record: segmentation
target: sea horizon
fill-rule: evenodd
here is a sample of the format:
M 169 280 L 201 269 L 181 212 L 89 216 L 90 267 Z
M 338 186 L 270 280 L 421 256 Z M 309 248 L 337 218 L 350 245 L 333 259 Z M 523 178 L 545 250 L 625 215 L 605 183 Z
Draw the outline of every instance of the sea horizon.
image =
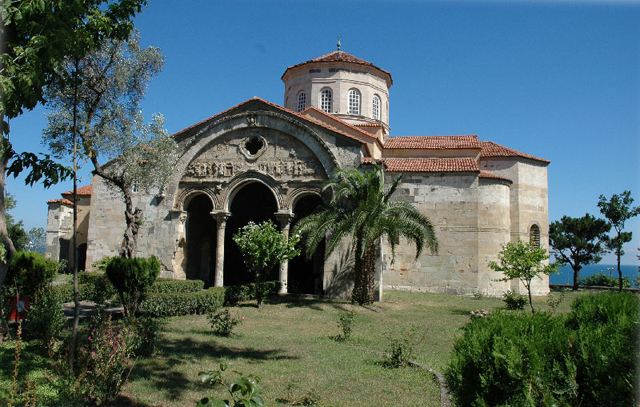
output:
M 602 272 L 613 277 L 618 278 L 617 265 L 613 264 L 602 264 L 598 263 L 585 266 L 580 270 L 579 277 L 582 278 Z M 573 284 L 573 270 L 570 266 L 566 265 L 561 267 L 559 273 L 550 275 L 549 280 L 550 284 Z M 621 265 L 622 275 L 628 277 L 633 284 L 636 276 L 638 276 L 638 265 Z

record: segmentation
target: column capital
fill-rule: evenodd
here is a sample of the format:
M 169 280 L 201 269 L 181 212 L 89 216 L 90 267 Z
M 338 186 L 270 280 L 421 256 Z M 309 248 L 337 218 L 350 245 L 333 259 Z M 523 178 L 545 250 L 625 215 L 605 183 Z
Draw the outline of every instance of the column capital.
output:
M 187 211 L 185 211 L 177 209 L 172 209 L 168 212 L 173 216 L 171 217 L 177 218 L 181 221 L 180 222 L 184 224 L 186 220 L 187 216 Z
M 282 210 L 275 213 L 275 215 L 276 219 L 280 222 L 282 227 L 289 225 L 292 220 L 294 219 L 295 215 L 296 214 L 294 214 L 288 210 Z
M 218 228 L 220 229 L 220 228 L 224 229 L 226 226 L 226 221 L 231 217 L 231 213 L 230 212 L 222 211 L 212 211 L 214 212 L 210 212 L 210 214 L 214 219 L 217 223 Z

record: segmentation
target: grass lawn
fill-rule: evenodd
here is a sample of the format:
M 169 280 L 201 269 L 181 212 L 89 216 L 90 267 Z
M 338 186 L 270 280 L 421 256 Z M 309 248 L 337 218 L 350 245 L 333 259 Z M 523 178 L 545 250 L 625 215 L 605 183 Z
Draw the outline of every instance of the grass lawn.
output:
M 193 406 L 204 396 L 227 396 L 221 387 L 212 388 L 201 383 L 198 372 L 218 367 L 221 362 L 231 363 L 230 369 L 261 377 L 260 386 L 267 406 L 280 406 L 314 394 L 319 406 L 440 406 L 440 388 L 430 373 L 415 367 L 390 369 L 383 366 L 381 352 L 388 350 L 391 338 L 407 333 L 413 324 L 424 340 L 415 347 L 413 359 L 443 373 L 448 363 L 454 342 L 461 334 L 461 328 L 470 320 L 469 311 L 483 308 L 489 311 L 505 308 L 501 299 L 388 291 L 383 301 L 368 307 L 353 306 L 345 302 L 328 300 L 283 298 L 268 302 L 259 311 L 253 302 L 231 308 L 232 312 L 245 316 L 245 321 L 237 326 L 232 337 L 221 337 L 214 335 L 206 317 L 201 315 L 169 318 L 165 320 L 158 339 L 158 352 L 152 358 L 137 358 L 122 396 L 112 405 L 135 406 Z M 26 341 L 20 361 L 20 379 L 31 378 L 37 385 L 37 399 L 43 403 L 56 398 L 56 391 L 50 380 L 55 377 L 46 358 L 38 355 L 37 344 Z M 0 345 L 0 403 L 5 403 L 11 387 L 15 340 Z M 337 324 L 339 313 L 348 310 L 356 311 L 352 336 L 348 341 L 336 341 L 334 337 L 342 333 Z M 568 312 L 572 300 L 582 293 L 567 293 L 556 312 Z M 550 310 L 545 297 L 535 299 L 538 311 Z
M 378 352 L 387 350 L 391 337 L 407 332 L 413 324 L 426 338 L 415 347 L 415 360 L 443 372 L 448 362 L 454 340 L 462 334 L 460 328 L 468 322 L 470 311 L 483 308 L 489 311 L 505 307 L 501 299 L 386 291 L 384 301 L 369 307 L 354 307 L 347 303 L 328 300 L 290 299 L 268 303 L 259 310 L 251 303 L 233 307 L 231 311 L 245 316 L 245 322 L 237 326 L 231 338 L 214 336 L 205 316 L 174 317 L 167 320 L 161 332 L 158 354 L 151 359 L 138 359 L 118 405 L 191 406 L 204 396 L 224 396 L 222 387 L 212 388 L 200 383 L 198 372 L 217 367 L 220 362 L 231 362 L 231 369 L 261 377 L 266 405 L 275 406 L 286 404 L 286 400 L 299 400 L 306 394 L 317 394 L 321 406 L 419 405 L 424 406 L 440 406 L 439 386 L 430 373 L 417 368 L 388 369 L 381 365 L 382 357 Z M 351 339 L 342 343 L 332 338 L 341 332 L 336 322 L 340 312 L 353 309 L 356 313 Z M 568 292 L 557 312 L 566 312 L 576 294 Z M 537 310 L 549 310 L 545 296 L 536 299 Z

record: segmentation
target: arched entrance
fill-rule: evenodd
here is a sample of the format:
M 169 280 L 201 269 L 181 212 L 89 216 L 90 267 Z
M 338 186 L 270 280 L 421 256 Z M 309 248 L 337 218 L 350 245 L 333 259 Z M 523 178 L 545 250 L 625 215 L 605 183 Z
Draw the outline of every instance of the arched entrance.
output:
M 245 266 L 240 252 L 232 237 L 244 226 L 251 221 L 258 223 L 268 220 L 272 220 L 279 227 L 274 213 L 278 210 L 275 198 L 271 190 L 260 182 L 252 182 L 242 187 L 234 196 L 230 204 L 231 217 L 227 220 L 225 234 L 224 282 L 224 286 L 252 283 L 252 278 Z M 278 270 L 276 266 L 269 279 L 278 280 Z
M 190 200 L 187 207 L 186 233 L 187 251 L 187 263 L 186 278 L 192 280 L 199 279 L 205 282 L 205 286 L 210 288 L 214 283 L 215 258 L 216 234 L 216 227 L 215 222 L 211 215 L 213 207 L 209 197 L 203 194 L 200 194 Z
M 323 241 L 313 255 L 308 261 L 303 246 L 301 255 L 289 261 L 288 272 L 288 293 L 310 294 L 323 295 L 323 282 L 325 246 Z M 298 200 L 294 207 L 294 212 L 295 216 L 290 229 L 294 230 L 296 223 L 301 219 L 309 215 L 322 203 L 322 199 L 318 196 L 314 195 L 309 195 Z

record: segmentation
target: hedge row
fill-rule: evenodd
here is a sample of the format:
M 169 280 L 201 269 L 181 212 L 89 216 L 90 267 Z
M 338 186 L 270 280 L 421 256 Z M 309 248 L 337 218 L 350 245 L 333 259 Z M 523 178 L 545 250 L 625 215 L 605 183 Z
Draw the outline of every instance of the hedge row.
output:
M 226 286 L 225 289 L 225 304 L 236 304 L 240 302 L 245 302 L 255 300 L 255 284 L 253 283 L 244 285 Z M 278 281 L 267 281 L 265 284 L 268 290 L 268 295 L 277 294 L 282 284 Z
M 455 343 L 452 359 L 446 373 L 447 383 L 457 406 L 512 405 L 527 406 L 578 405 L 588 406 L 609 405 L 634 405 L 634 385 L 637 381 L 639 311 L 640 299 L 632 293 L 601 293 L 579 297 L 572 305 L 572 312 L 566 316 L 554 316 L 544 313 L 496 313 L 486 318 L 473 321 L 465 327 L 463 337 Z
M 167 317 L 183 315 L 200 314 L 210 313 L 221 307 L 224 303 L 225 297 L 225 289 L 222 287 L 212 287 L 208 289 L 196 292 L 184 293 L 179 292 L 159 293 L 148 293 L 146 297 L 139 306 L 139 311 L 143 314 L 154 317 Z

